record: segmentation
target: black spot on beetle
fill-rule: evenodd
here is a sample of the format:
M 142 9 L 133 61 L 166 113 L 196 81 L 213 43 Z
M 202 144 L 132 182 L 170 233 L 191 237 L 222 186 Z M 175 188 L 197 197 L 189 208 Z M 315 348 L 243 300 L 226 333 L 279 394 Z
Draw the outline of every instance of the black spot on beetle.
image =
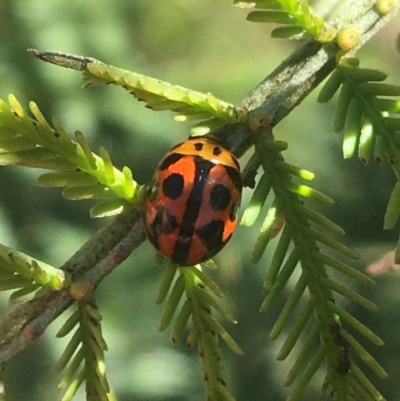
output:
M 210 204 L 214 211 L 223 210 L 225 210 L 228 206 L 231 200 L 231 195 L 229 189 L 225 186 L 221 184 L 216 184 L 213 188 L 210 195 Z
M 196 142 L 194 145 L 195 150 L 200 152 L 203 148 L 203 144 L 200 142 Z
M 159 247 L 158 239 L 160 234 L 168 235 L 178 228 L 178 223 L 173 215 L 168 212 L 168 210 L 163 207 L 158 207 L 156 215 L 152 223 L 147 226 L 148 236 L 151 243 L 158 249 Z
M 173 173 L 164 180 L 162 186 L 162 190 L 163 194 L 173 200 L 178 198 L 182 194 L 184 187 L 184 179 L 182 175 L 177 173 Z
M 217 146 L 216 145 L 213 149 L 213 155 L 218 156 L 222 153 L 222 151 L 221 147 Z
M 168 211 L 165 211 L 165 218 L 162 225 L 161 226 L 161 230 L 162 234 L 169 234 L 176 230 L 179 226 L 177 221 L 174 215 L 169 213 Z
M 175 163 L 183 157 L 185 156 L 177 153 L 173 153 L 165 157 L 165 158 L 160 165 L 159 168 L 161 171 L 166 169 Z
M 222 240 L 223 233 L 225 225 L 222 220 L 213 220 L 198 229 L 195 231 L 209 251 L 207 255 L 209 254 L 208 258 L 212 256 L 220 250 L 226 244 Z

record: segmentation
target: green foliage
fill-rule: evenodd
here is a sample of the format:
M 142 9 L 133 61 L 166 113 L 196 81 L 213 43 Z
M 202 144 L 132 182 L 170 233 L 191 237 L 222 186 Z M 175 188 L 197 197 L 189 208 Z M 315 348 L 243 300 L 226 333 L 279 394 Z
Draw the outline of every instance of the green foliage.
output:
M 39 186 L 52 187 L 66 187 L 63 193 L 64 198 L 75 200 L 82 199 L 105 199 L 91 209 L 91 217 L 101 217 L 119 213 L 132 204 L 136 203 L 140 200 L 141 192 L 137 184 L 132 178 L 132 172 L 127 166 L 121 171 L 114 167 L 107 151 L 101 147 L 99 156 L 92 153 L 82 134 L 78 130 L 75 134 L 76 142 L 72 141 L 57 119 L 53 119 L 53 129 L 48 123 L 35 103 L 30 102 L 30 110 L 36 119 L 31 119 L 13 95 L 9 95 L 10 108 L 4 101 L 0 101 L 0 165 L 17 165 L 37 168 L 59 170 L 60 173 L 47 173 L 38 177 L 37 182 Z
M 336 302 L 337 297 L 357 304 L 370 311 L 376 310 L 375 304 L 342 283 L 351 279 L 366 285 L 373 285 L 374 281 L 341 259 L 358 259 L 358 254 L 332 236 L 343 235 L 344 231 L 332 221 L 307 204 L 314 202 L 329 206 L 334 204 L 333 199 L 303 182 L 314 179 L 313 173 L 285 161 L 282 153 L 288 146 L 286 142 L 274 140 L 269 128 L 264 132 L 250 133 L 255 152 L 244 170 L 244 176 L 261 167 L 263 172 L 242 218 L 242 225 L 248 227 L 263 219 L 252 257 L 253 264 L 260 261 L 272 239 L 278 237 L 264 283 L 261 312 L 270 311 L 292 279 L 295 283 L 271 331 L 269 338 L 276 341 L 286 329 L 287 333 L 278 354 L 279 361 L 293 356 L 294 362 L 283 384 L 293 387 L 287 400 L 297 401 L 318 371 L 324 371 L 321 400 L 326 392 L 336 401 L 361 399 L 378 401 L 384 399 L 356 363 L 356 357 L 363 362 L 379 377 L 386 377 L 384 369 L 353 335 L 346 328 L 380 346 L 383 340 Z M 102 199 L 91 210 L 91 216 L 98 217 L 121 212 L 125 207 L 140 206 L 144 190 L 132 179 L 132 172 L 126 167 L 121 171 L 115 168 L 107 151 L 101 147 L 99 156 L 92 153 L 82 134 L 76 131 L 74 143 L 56 118 L 49 124 L 33 102 L 29 105 L 34 118 L 30 118 L 12 95 L 9 108 L 5 103 L 0 103 L 0 164 L 57 170 L 38 177 L 38 185 L 49 187 L 67 187 L 62 194 L 68 199 Z M 60 370 L 67 369 L 59 387 L 67 389 L 62 401 L 70 401 L 84 381 L 87 400 L 109 400 L 111 396 L 105 372 L 104 353 L 107 349 L 100 327 L 101 316 L 94 301 L 94 290 L 85 282 L 76 282 L 60 271 L 3 247 L 0 251 L 0 289 L 18 289 L 11 297 L 18 300 L 30 292 L 48 290 L 68 290 L 78 307 L 59 331 L 58 336 L 63 337 L 76 329 L 57 365 Z M 223 340 L 234 353 L 240 355 L 244 352 L 225 327 L 214 317 L 215 312 L 230 323 L 236 323 L 235 318 L 219 300 L 223 295 L 221 288 L 198 266 L 178 267 L 170 263 L 165 269 L 156 302 L 165 303 L 159 327 L 160 331 L 166 330 L 173 320 L 172 339 L 179 342 L 189 324 L 188 345 L 199 347 L 208 400 L 235 400 L 227 386 L 219 340 Z M 379 71 L 358 68 L 356 59 L 348 59 L 339 64 L 320 94 L 319 101 L 326 102 L 340 89 L 339 100 L 334 121 L 335 131 L 344 131 L 343 157 L 351 158 L 358 148 L 359 159 L 368 164 L 372 151 L 379 162 L 386 155 L 399 179 L 400 154 L 396 140 L 399 128 L 399 102 L 385 97 L 399 96 L 400 87 L 379 83 L 387 77 Z M 112 66 L 90 58 L 58 53 L 31 51 L 36 57 L 60 66 L 82 71 L 88 86 L 111 83 L 123 87 L 154 111 L 172 110 L 176 121 L 203 120 L 193 129 L 196 134 L 216 131 L 227 124 L 248 124 L 247 112 L 215 97 Z M 273 37 L 311 37 L 320 42 L 331 42 L 336 34 L 309 6 L 306 1 L 261 0 L 253 2 L 237 1 L 237 5 L 264 10 L 251 12 L 248 19 L 291 25 L 273 31 Z M 400 212 L 398 183 L 392 194 L 385 218 L 385 228 L 393 228 Z M 345 51 L 355 46 L 351 37 L 342 31 L 341 46 Z M 112 252 L 107 256 L 117 265 L 127 256 Z M 267 202 L 272 205 L 263 213 Z
M 205 94 L 198 92 L 179 86 L 174 85 L 140 74 L 115 67 L 97 63 L 88 63 L 83 73 L 84 79 L 88 81 L 87 86 L 103 84 L 113 84 L 118 85 L 129 91 L 139 100 L 145 102 L 147 107 L 155 111 L 161 111 L 170 110 L 178 114 L 173 118 L 178 122 L 183 122 L 189 120 L 203 120 L 207 118 L 214 118 L 222 120 L 223 122 L 238 121 L 240 114 L 232 105 L 218 99 L 210 93 Z M 241 116 L 242 121 L 245 116 L 245 114 Z
M 70 280 L 68 273 L 50 266 L 23 253 L 0 244 L 0 291 L 13 290 L 10 296 L 10 303 L 17 303 L 24 302 L 28 300 L 42 295 L 49 290 L 59 290 L 68 285 Z
M 229 122 L 244 122 L 247 118 L 247 113 L 222 100 L 218 99 L 210 93 L 203 93 L 179 86 L 137 73 L 106 64 L 96 59 L 66 54 L 51 52 L 40 52 L 30 49 L 31 54 L 45 61 L 64 67 L 82 71 L 86 86 L 115 84 L 127 90 L 139 100 L 146 103 L 146 107 L 156 111 L 172 111 L 176 113 L 174 120 L 178 122 L 184 122 L 190 120 L 206 120 L 194 126 L 192 130 L 195 135 L 203 135 L 216 129 Z
M 352 336 L 350 341 L 344 338 L 342 325 L 344 321 L 376 345 L 382 345 L 382 341 L 365 326 L 332 301 L 337 294 L 370 310 L 376 310 L 375 304 L 331 278 L 332 272 L 328 272 L 328 268 L 338 270 L 346 276 L 370 285 L 374 283 L 369 277 L 329 255 L 328 248 L 352 259 L 358 258 L 357 254 L 330 236 L 328 232 L 343 235 L 343 230 L 324 216 L 303 205 L 300 197 L 326 204 L 332 204 L 333 200 L 305 185 L 294 181 L 294 179 L 313 179 L 313 174 L 283 161 L 283 157 L 273 144 L 267 135 L 265 139 L 260 137 L 255 147 L 265 173 L 260 180 L 244 216 L 252 215 L 266 199 L 271 188 L 275 194 L 275 198 L 267 213 L 255 246 L 252 261 L 257 263 L 272 237 L 271 233 L 278 215 L 284 215 L 286 221 L 270 264 L 264 286 L 265 298 L 261 307 L 262 312 L 268 312 L 284 289 L 295 270 L 296 266 L 300 264 L 302 272 L 275 323 L 270 334 L 270 340 L 277 340 L 292 319 L 296 310 L 297 315 L 290 327 L 287 337 L 278 353 L 278 360 L 286 359 L 292 351 L 306 326 L 313 327 L 284 383 L 294 387 L 288 400 L 296 400 L 301 394 L 319 368 L 326 362 L 326 380 L 332 387 L 333 400 L 350 400 L 357 387 L 375 397 L 377 392 L 368 391 L 368 382 L 359 377 L 355 377 L 348 351 L 349 344 L 356 341 Z M 362 346 L 352 347 L 353 352 L 369 365 L 373 365 L 375 372 L 382 377 L 386 375 L 383 369 Z
M 257 1 L 249 0 L 234 0 L 235 5 L 246 9 L 251 8 L 257 9 L 257 11 L 253 11 L 248 14 L 247 20 L 253 22 L 265 22 L 279 24 L 287 26 L 276 28 L 272 31 L 271 36 L 277 38 L 304 39 L 311 37 L 320 42 L 329 42 L 333 40 L 336 34 L 335 30 L 313 11 L 306 0 L 296 1 L 298 0 L 261 0 Z
M 104 353 L 107 349 L 107 345 L 102 335 L 100 322 L 102 318 L 94 301 L 79 301 L 78 308 L 67 320 L 57 334 L 58 337 L 63 337 L 67 335 L 77 326 L 78 326 L 59 360 L 57 364 L 57 369 L 62 370 L 66 369 L 65 373 L 59 385 L 60 389 L 66 389 L 62 401 L 70 401 L 74 396 L 82 383 L 85 382 L 86 386 L 86 399 L 89 401 L 110 401 L 110 390 L 105 371 Z
M 227 331 L 212 315 L 212 308 L 231 323 L 236 323 L 235 319 L 227 309 L 214 297 L 206 290 L 211 290 L 217 297 L 222 297 L 223 293 L 216 283 L 212 280 L 201 270 L 201 265 L 185 267 L 179 268 L 179 275 L 166 302 L 160 324 L 159 330 L 163 332 L 169 325 L 185 293 L 186 298 L 176 318 L 172 333 L 174 343 L 180 339 L 190 317 L 192 317 L 192 326 L 187 341 L 188 345 L 193 346 L 197 344 L 201 357 L 205 381 L 207 399 L 220 400 L 234 400 L 226 386 L 225 374 L 223 368 L 221 352 L 218 342 L 218 337 L 222 338 L 232 351 L 239 355 L 243 354 L 241 348 Z M 177 266 L 170 263 L 167 267 L 162 280 L 157 299 L 157 303 L 163 302 L 166 298 L 177 270 Z
M 370 310 L 377 309 L 373 303 L 329 277 L 327 266 L 363 283 L 371 284 L 371 279 L 322 251 L 321 245 L 355 260 L 359 255 L 313 225 L 338 234 L 343 234 L 343 230 L 324 216 L 303 205 L 302 198 L 328 205 L 335 203 L 330 198 L 300 181 L 313 179 L 313 173 L 285 162 L 281 152 L 287 148 L 287 143 L 272 141 L 269 133 L 258 136 L 255 145 L 255 157 L 248 162 L 252 169 L 260 164 L 264 171 L 243 218 L 243 224 L 249 226 L 257 220 L 272 188 L 275 195 L 271 206 L 266 213 L 252 256 L 253 264 L 259 261 L 271 239 L 277 235 L 284 225 L 264 285 L 265 298 L 261 306 L 262 313 L 268 311 L 277 299 L 299 263 L 303 271 L 271 331 L 270 339 L 275 341 L 287 325 L 298 305 L 303 305 L 302 311 L 290 329 L 287 338 L 278 354 L 279 359 L 288 358 L 306 325 L 313 328 L 286 379 L 285 384 L 294 386 L 289 400 L 297 400 L 317 371 L 326 362 L 326 381 L 330 385 L 335 400 L 349 399 L 355 391 L 366 392 L 379 401 L 378 394 L 361 375 L 357 375 L 348 351 L 349 344 L 356 344 L 353 351 L 383 377 L 385 371 L 358 342 L 349 335 L 344 339 L 342 324 L 345 322 L 378 346 L 382 341 L 365 326 L 334 302 L 334 294 L 338 294 Z M 56 119 L 53 130 L 33 104 L 31 109 L 37 120 L 34 124 L 14 98 L 11 98 L 12 110 L 2 106 L 7 134 L 12 129 L 11 140 L 18 136 L 31 140 L 24 150 L 30 151 L 28 159 L 18 150 L 18 162 L 10 157 L 12 147 L 4 149 L 3 164 L 18 164 L 34 167 L 50 167 L 68 171 L 41 175 L 38 180 L 40 186 L 66 186 L 65 195 L 71 199 L 85 198 L 86 192 L 92 197 L 113 191 L 121 197 L 113 209 L 108 206 L 116 201 L 112 198 L 102 211 L 103 202 L 92 210 L 91 215 L 106 215 L 112 210 L 117 210 L 120 200 L 132 200 L 134 187 L 130 171 L 120 172 L 114 168 L 107 152 L 101 148 L 100 157 L 94 155 L 80 133 L 76 134 L 76 145 L 71 141 Z M 243 352 L 228 332 L 211 314 L 212 307 L 230 322 L 236 322 L 232 316 L 206 289 L 221 297 L 223 291 L 197 266 L 179 268 L 180 275 L 176 280 L 166 303 L 159 327 L 161 331 L 169 326 L 185 293 L 186 297 L 171 333 L 175 342 L 180 338 L 190 317 L 193 323 L 187 342 L 199 347 L 205 376 L 207 397 L 211 399 L 234 400 L 227 388 L 218 341 L 220 336 L 237 355 Z M 80 325 L 59 362 L 59 368 L 64 368 L 79 346 L 61 386 L 69 386 L 63 400 L 70 400 L 84 380 L 90 390 L 88 398 L 95 391 L 101 399 L 107 399 L 108 386 L 102 369 L 105 344 L 99 329 L 99 319 L 90 304 L 80 304 L 78 312 L 70 318 L 62 332 L 69 332 L 78 321 Z M 176 266 L 168 265 L 159 292 L 157 303 L 165 301 L 177 270 Z M 336 125 L 341 128 L 347 115 L 341 102 L 336 115 Z M 107 66 L 107 81 L 121 83 L 121 74 L 109 74 L 115 68 Z M 352 78 L 357 83 L 366 81 L 352 71 Z M 96 185 L 93 177 L 103 185 L 99 192 L 92 190 Z M 62 168 L 57 158 L 63 158 L 63 163 L 70 163 L 71 167 Z M 47 165 L 50 156 L 36 155 L 38 151 L 50 154 L 52 165 Z M 330 86 L 339 89 L 335 76 Z M 346 105 L 350 104 L 349 96 L 341 96 Z M 78 373 L 76 372 L 84 360 L 86 366 Z M 18 129 L 21 123 L 30 129 Z M 96 68 L 104 66 L 99 63 L 92 63 Z M 333 89 L 327 96 L 325 88 L 325 98 L 333 95 Z M 375 78 L 380 79 L 380 75 L 373 71 Z M 351 93 L 348 88 L 340 93 Z M 95 70 L 99 76 L 105 73 Z M 71 171 L 73 166 L 80 171 Z
M 340 88 L 340 92 L 334 120 L 334 128 L 336 132 L 344 131 L 343 154 L 345 159 L 349 159 L 358 151 L 358 157 L 364 164 L 368 163 L 372 154 L 377 162 L 382 162 L 384 156 L 388 159 L 398 180 L 400 180 L 400 150 L 396 139 L 400 128 L 400 102 L 398 98 L 400 94 L 400 86 L 383 83 L 388 76 L 383 71 L 360 68 L 358 59 L 350 58 L 343 61 L 331 75 L 320 92 L 318 100 L 323 103 L 329 101 Z M 384 224 L 384 229 L 392 229 L 397 221 L 400 212 L 399 191 L 397 183 L 391 196 L 386 213 Z M 395 262 L 400 264 L 400 249 L 397 245 Z

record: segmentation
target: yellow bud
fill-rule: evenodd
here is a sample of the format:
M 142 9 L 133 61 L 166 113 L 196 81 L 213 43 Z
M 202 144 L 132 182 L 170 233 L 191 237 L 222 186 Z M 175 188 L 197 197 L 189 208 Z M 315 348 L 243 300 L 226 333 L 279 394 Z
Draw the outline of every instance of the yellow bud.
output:
M 346 51 L 348 51 L 355 47 L 358 43 L 360 39 L 361 35 L 359 30 L 353 27 L 347 27 L 349 28 L 344 28 L 339 31 L 337 35 L 337 42 L 340 48 Z
M 390 12 L 393 8 L 395 4 L 395 1 L 393 0 L 378 0 L 376 6 L 377 9 L 380 14 L 384 15 Z

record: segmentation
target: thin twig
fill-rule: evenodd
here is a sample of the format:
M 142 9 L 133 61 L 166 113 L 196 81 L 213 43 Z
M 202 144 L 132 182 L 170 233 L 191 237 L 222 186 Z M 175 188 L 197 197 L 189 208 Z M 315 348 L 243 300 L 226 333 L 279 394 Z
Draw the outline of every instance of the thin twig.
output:
M 271 73 L 264 79 L 237 105 L 249 111 L 249 122 L 242 124 L 231 124 L 221 128 L 218 133 L 226 142 L 229 148 L 238 156 L 244 154 L 252 144 L 251 139 L 252 132 L 262 131 L 268 127 L 273 128 L 309 95 L 334 69 L 336 65 L 335 58 L 339 49 L 334 43 L 328 44 L 322 44 L 311 39 L 306 42 L 292 55 L 285 60 Z M 353 54 L 397 14 L 400 8 L 400 0 L 397 0 L 391 12 L 382 17 L 375 9 L 376 0 L 355 0 L 350 4 L 329 24 L 338 29 L 351 25 L 359 30 L 361 34 L 361 39 L 359 43 L 349 55 Z

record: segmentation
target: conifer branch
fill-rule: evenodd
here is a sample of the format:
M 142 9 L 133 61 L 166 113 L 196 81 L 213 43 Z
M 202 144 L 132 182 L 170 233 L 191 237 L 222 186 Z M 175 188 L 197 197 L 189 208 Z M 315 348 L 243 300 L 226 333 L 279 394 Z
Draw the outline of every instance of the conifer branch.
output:
M 332 203 L 331 199 L 307 186 L 296 182 L 299 178 L 309 180 L 313 178 L 312 173 L 284 162 L 280 150 L 280 144 L 275 145 L 270 139 L 271 133 L 258 134 L 255 149 L 259 154 L 264 173 L 244 214 L 245 223 L 253 223 L 260 210 L 260 203 L 264 203 L 271 188 L 275 194 L 275 198 L 266 216 L 251 260 L 256 263 L 262 255 L 268 243 L 273 237 L 273 229 L 280 215 L 284 216 L 285 225 L 272 259 L 264 286 L 265 299 L 261 307 L 262 312 L 269 310 L 283 290 L 299 263 L 302 271 L 270 334 L 270 339 L 275 341 L 289 323 L 296 308 L 305 303 L 296 322 L 290 325 L 290 332 L 279 353 L 278 359 L 285 359 L 293 349 L 306 324 L 312 324 L 313 328 L 301 350 L 285 382 L 286 385 L 294 385 L 289 400 L 297 399 L 321 365 L 326 362 L 326 381 L 329 385 L 334 400 L 348 399 L 353 393 L 353 384 L 349 384 L 350 366 L 349 348 L 380 375 L 387 375 L 374 358 L 353 339 L 345 339 L 342 326 L 343 322 L 352 326 L 361 334 L 377 345 L 382 345 L 382 341 L 364 325 L 335 303 L 336 293 L 371 310 L 377 310 L 376 305 L 342 284 L 331 279 L 328 274 L 328 267 L 339 268 L 343 274 L 367 284 L 371 284 L 371 280 L 366 276 L 332 258 L 328 258 L 322 251 L 321 244 L 355 260 L 358 255 L 325 232 L 319 231 L 320 226 L 336 234 L 343 235 L 343 230 L 327 218 L 304 206 L 299 197 L 328 204 Z M 290 251 L 289 246 L 292 242 L 294 249 Z
M 143 190 L 133 179 L 131 170 L 125 166 L 122 171 L 114 167 L 108 153 L 104 148 L 100 148 L 100 156 L 92 153 L 89 146 L 79 131 L 75 132 L 76 142 L 72 141 L 58 120 L 53 118 L 53 128 L 48 123 L 35 103 L 31 102 L 29 106 L 34 118 L 29 117 L 27 113 L 14 96 L 10 94 L 9 99 L 10 107 L 0 99 L 0 165 L 19 165 L 28 167 L 58 170 L 59 172 L 46 173 L 38 177 L 37 184 L 41 186 L 56 187 L 66 187 L 62 195 L 69 199 L 103 199 L 93 207 L 90 212 L 92 217 L 101 217 L 116 214 L 136 203 L 140 202 Z
M 215 131 L 238 157 L 251 147 L 251 136 L 252 132 L 264 129 L 268 126 L 273 128 L 297 106 L 336 68 L 336 58 L 339 48 L 335 43 L 322 44 L 310 38 L 296 52 L 284 61 L 270 74 L 262 81 L 236 106 L 236 110 L 249 112 L 248 122 L 240 122 L 243 117 L 242 112 L 236 121 L 222 126 L 215 124 Z M 396 15 L 400 8 L 400 2 L 396 2 L 391 11 L 384 15 L 378 13 L 375 8 L 376 0 L 355 0 L 346 7 L 339 14 L 330 24 L 338 29 L 342 27 L 351 26 L 355 27 L 360 33 L 360 39 L 357 44 L 352 50 L 353 53 Z M 54 52 L 44 52 L 33 49 L 29 49 L 30 54 L 40 59 L 63 67 L 70 68 L 83 72 L 87 71 L 90 63 L 103 67 L 104 63 L 93 58 Z
M 66 369 L 58 388 L 67 388 L 61 401 L 69 401 L 73 398 L 83 381 L 85 381 L 86 395 L 87 401 L 109 401 L 110 388 L 107 380 L 104 359 L 104 353 L 107 349 L 107 345 L 103 337 L 101 327 L 101 322 L 102 318 L 98 310 L 93 293 L 91 293 L 88 300 L 83 300 L 78 302 L 78 308 L 64 324 L 57 334 L 57 337 L 63 337 L 68 334 L 77 326 L 77 328 L 60 358 L 57 364 L 57 369 L 60 370 Z
M 146 107 L 156 111 L 170 110 L 178 114 L 173 118 L 178 122 L 190 120 L 200 120 L 208 118 L 215 122 L 220 120 L 220 127 L 224 122 L 245 121 L 247 117 L 246 113 L 236 109 L 233 105 L 218 99 L 210 93 L 205 94 L 147 76 L 106 64 L 96 59 L 55 52 L 43 52 L 33 49 L 27 49 L 30 54 L 42 60 L 56 65 L 81 71 L 86 82 L 86 87 L 103 84 L 114 84 L 122 87 L 135 96 L 138 100 L 146 103 Z
M 326 42 L 330 41 L 334 38 L 336 31 L 326 24 L 324 20 L 315 13 L 309 5 L 307 0 L 298 1 L 294 2 L 290 0 L 277 0 L 267 1 L 263 0 L 259 1 L 247 0 L 248 1 L 235 0 L 234 4 L 240 7 L 247 8 L 254 8 L 259 10 L 248 13 L 247 20 L 255 22 L 266 22 L 287 25 L 286 26 L 274 29 L 271 33 L 272 37 L 288 38 L 293 39 L 303 39 L 311 36 L 316 40 L 322 42 Z
M 385 82 L 387 75 L 379 70 L 360 68 L 358 58 L 346 58 L 331 75 L 320 92 L 318 100 L 323 103 L 330 100 L 340 87 L 340 91 L 333 125 L 336 132 L 344 131 L 343 150 L 344 159 L 352 158 L 358 148 L 358 156 L 364 164 L 368 163 L 373 153 L 376 161 L 381 162 L 384 158 L 388 159 L 398 181 L 400 180 L 400 149 L 396 140 L 396 136 L 400 129 L 400 104 L 398 98 L 400 94 L 400 86 L 393 85 Z M 398 219 L 400 212 L 400 184 L 397 182 L 390 197 L 384 220 L 384 229 L 393 229 Z M 400 263 L 400 247 L 398 243 L 395 254 L 395 263 Z
M 286 116 L 309 95 L 309 93 L 331 73 L 335 67 L 335 57 L 339 48 L 334 44 L 323 46 L 319 43 L 309 40 L 301 46 L 299 50 L 286 60 L 260 83 L 237 107 L 250 110 L 250 122 L 228 124 L 219 130 L 219 134 L 226 140 L 228 145 L 240 156 L 251 146 L 251 133 L 263 130 L 268 126 L 273 127 Z M 89 283 L 95 287 L 136 248 L 143 242 L 145 236 L 141 216 L 138 211 L 132 210 L 118 216 L 95 235 L 72 257 L 60 268 L 71 273 L 74 280 L 80 279 Z M 0 321 L 0 363 L 6 361 L 40 336 L 51 322 L 73 303 L 73 298 L 67 289 L 54 292 L 50 292 L 41 297 L 17 306 Z M 333 23 L 338 25 L 355 24 L 360 31 L 361 38 L 354 51 L 396 14 L 400 7 L 400 2 L 396 2 L 394 9 L 385 16 L 380 15 L 371 7 L 376 2 L 365 0 L 356 0 L 340 14 Z M 93 60 L 86 58 L 70 60 L 70 67 L 83 70 L 86 63 Z M 351 271 L 351 267 L 332 261 L 333 267 Z M 364 380 L 361 374 L 355 369 L 359 381 Z M 196 339 L 196 333 L 192 333 L 190 340 Z M 362 386 L 360 392 L 364 391 Z
M 239 355 L 244 354 L 240 347 L 218 320 L 213 317 L 213 309 L 231 323 L 236 323 L 235 317 L 207 290 L 213 292 L 218 298 L 223 296 L 222 291 L 214 281 L 202 271 L 200 265 L 180 267 L 178 277 L 173 285 L 171 285 L 179 267 L 169 262 L 163 276 L 156 301 L 159 304 L 165 300 L 170 290 L 169 296 L 166 301 L 159 326 L 160 331 L 165 330 L 170 324 L 175 314 L 177 314 L 172 331 L 172 340 L 175 342 L 179 340 L 191 316 L 192 326 L 187 341 L 188 346 L 193 346 L 197 343 L 201 358 L 205 383 L 207 399 L 226 401 L 234 401 L 233 397 L 226 386 L 224 368 L 218 339 L 223 339 L 233 352 Z M 178 314 L 176 312 L 185 294 L 186 298 Z
M 144 241 L 145 237 L 141 213 L 133 209 L 117 216 L 100 230 L 79 249 L 60 269 L 70 273 L 73 281 L 82 281 L 93 288 L 98 286 L 103 279 L 116 267 L 124 261 L 130 254 L 135 249 Z M 0 321 L 0 363 L 7 361 L 17 353 L 36 340 L 41 336 L 49 324 L 70 306 L 75 301 L 67 288 L 62 290 L 48 293 L 31 301 L 18 305 L 5 315 Z
M 55 268 L 20 252 L 0 244 L 0 291 L 14 290 L 8 301 L 12 304 L 23 302 L 42 295 L 49 290 L 59 290 L 70 285 L 69 274 L 61 270 Z
M 231 149 L 239 156 L 245 153 L 250 147 L 252 143 L 250 139 L 253 131 L 264 130 L 267 126 L 273 128 L 307 97 L 336 67 L 336 56 L 339 49 L 336 43 L 322 44 L 313 40 L 307 40 L 296 52 L 285 60 L 270 74 L 255 87 L 237 106 L 249 111 L 249 122 L 245 124 L 229 124 L 218 130 L 218 134 L 223 138 Z M 387 15 L 380 15 L 374 7 L 376 2 L 372 0 L 355 0 L 342 10 L 332 22 L 332 26 L 341 27 L 351 25 L 356 27 L 360 33 L 360 39 L 357 45 L 351 50 L 351 55 L 355 52 L 381 28 L 397 15 L 400 8 L 400 1 L 395 2 L 393 9 Z

